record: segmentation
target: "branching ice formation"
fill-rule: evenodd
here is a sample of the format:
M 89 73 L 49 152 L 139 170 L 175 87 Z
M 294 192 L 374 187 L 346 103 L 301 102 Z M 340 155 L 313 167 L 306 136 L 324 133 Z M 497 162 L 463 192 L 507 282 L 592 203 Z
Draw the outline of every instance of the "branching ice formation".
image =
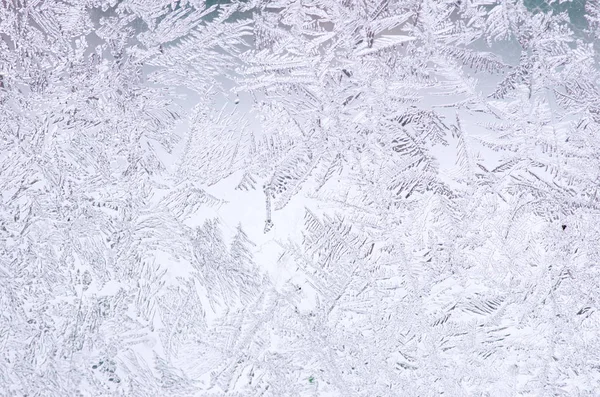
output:
M 0 0 L 0 396 L 51 396 L 596 396 L 600 395 L 600 111 L 599 61 L 600 5 L 589 0 Z

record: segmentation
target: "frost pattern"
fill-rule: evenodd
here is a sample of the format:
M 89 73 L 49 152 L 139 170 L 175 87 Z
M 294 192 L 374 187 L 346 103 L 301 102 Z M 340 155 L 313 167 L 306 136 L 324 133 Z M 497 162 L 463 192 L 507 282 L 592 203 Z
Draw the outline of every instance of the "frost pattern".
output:
M 600 94 L 598 66 L 600 8 L 595 1 L 447 0 L 152 0 L 0 0 L 0 391 L 8 396 L 425 396 L 600 395 L 600 275 L 597 262 L 600 257 Z M 241 218 L 244 212 L 260 223 L 229 225 L 220 218 Z M 304 217 L 297 231 L 290 220 Z

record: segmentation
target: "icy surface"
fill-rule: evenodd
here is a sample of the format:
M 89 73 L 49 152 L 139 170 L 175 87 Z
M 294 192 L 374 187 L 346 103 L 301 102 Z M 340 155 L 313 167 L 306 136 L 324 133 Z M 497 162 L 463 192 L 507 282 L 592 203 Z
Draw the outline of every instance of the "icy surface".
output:
M 443 0 L 0 0 L 0 396 L 368 396 L 600 396 L 600 101 L 599 70 L 600 5 L 597 1 Z

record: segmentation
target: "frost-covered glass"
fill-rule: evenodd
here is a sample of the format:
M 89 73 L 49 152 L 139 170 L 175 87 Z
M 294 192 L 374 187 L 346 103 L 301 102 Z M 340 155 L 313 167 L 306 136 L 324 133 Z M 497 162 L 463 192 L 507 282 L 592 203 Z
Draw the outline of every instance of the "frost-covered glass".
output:
M 585 0 L 0 0 L 0 396 L 142 396 L 365 396 L 600 396 L 600 42 L 600 2 Z

